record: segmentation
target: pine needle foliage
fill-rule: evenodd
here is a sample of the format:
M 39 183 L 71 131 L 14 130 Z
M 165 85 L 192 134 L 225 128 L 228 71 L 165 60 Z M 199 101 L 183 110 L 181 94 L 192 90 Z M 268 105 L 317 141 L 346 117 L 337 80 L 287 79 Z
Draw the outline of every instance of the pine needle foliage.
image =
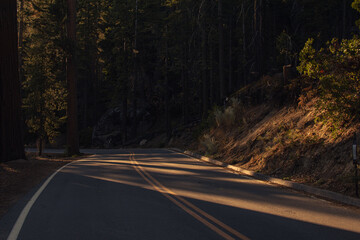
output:
M 300 64 L 298 68 L 299 72 L 316 83 L 317 87 L 317 91 L 319 96 L 318 107 L 323 114 L 324 119 L 332 121 L 337 126 L 354 120 L 358 121 L 360 114 L 360 40 L 357 36 L 351 39 L 345 39 L 340 42 L 337 38 L 327 43 L 326 47 L 316 50 L 313 46 L 314 39 L 309 39 L 300 53 Z
M 26 32 L 24 48 L 24 81 L 22 85 L 23 89 L 23 107 L 25 114 L 25 120 L 29 131 L 35 134 L 40 141 L 48 140 L 53 142 L 65 120 L 65 115 L 66 105 L 65 101 L 67 94 L 65 87 L 65 76 L 64 72 L 65 66 L 65 55 L 63 41 L 64 38 L 62 24 L 65 14 L 64 10 L 59 6 L 62 6 L 62 1 L 55 1 L 51 2 L 38 0 L 39 1 L 33 1 L 28 13 L 27 32 Z

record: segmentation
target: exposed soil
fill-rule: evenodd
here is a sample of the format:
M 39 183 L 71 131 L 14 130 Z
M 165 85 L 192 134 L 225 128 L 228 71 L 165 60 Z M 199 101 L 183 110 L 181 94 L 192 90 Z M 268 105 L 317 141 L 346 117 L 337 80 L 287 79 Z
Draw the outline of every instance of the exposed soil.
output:
M 72 157 L 68 158 L 63 156 L 63 154 L 44 154 L 41 158 L 32 153 L 28 153 L 27 156 L 28 160 L 18 160 L 4 163 L 0 163 L 0 218 L 7 212 L 10 207 L 14 204 L 30 190 L 41 182 L 62 166 L 75 160 L 86 157 L 87 156 L 75 157 L 77 158 Z
M 294 106 L 275 107 L 271 102 L 243 107 L 240 112 L 235 112 L 235 121 L 224 120 L 224 123 L 215 124 L 209 129 L 205 130 L 199 138 L 194 141 L 189 141 L 185 133 L 175 141 L 174 147 L 178 146 L 184 149 L 188 149 L 224 162 L 272 176 L 305 184 L 341 193 L 350 196 L 355 196 L 354 177 L 354 167 L 352 161 L 352 150 L 353 136 L 360 128 L 360 124 L 354 124 L 342 128 L 337 131 L 332 130 L 332 126 L 321 121 L 317 121 L 319 115 L 314 105 L 316 98 L 300 107 Z

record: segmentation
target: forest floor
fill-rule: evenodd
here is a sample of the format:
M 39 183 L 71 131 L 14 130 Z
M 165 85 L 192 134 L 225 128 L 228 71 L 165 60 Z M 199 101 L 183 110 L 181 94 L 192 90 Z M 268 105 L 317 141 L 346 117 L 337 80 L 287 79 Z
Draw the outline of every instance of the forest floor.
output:
M 73 157 L 65 157 L 64 154 L 45 154 L 41 157 L 37 157 L 35 153 L 27 153 L 27 160 L 19 160 L 2 163 L 0 163 L 0 218 L 7 212 L 9 208 L 28 192 L 62 166 L 75 160 L 86 157 L 87 156 Z
M 301 106 L 291 106 L 275 107 L 271 102 L 244 107 L 241 112 L 242 117 L 234 123 L 222 124 L 214 124 L 209 128 L 204 130 L 196 139 L 190 140 L 193 132 L 197 132 L 196 128 L 188 130 L 173 140 L 170 146 L 192 151 L 224 162 L 271 176 L 304 184 L 344 194 L 355 197 L 354 176 L 355 169 L 352 160 L 352 146 L 354 133 L 360 129 L 360 124 L 353 124 L 334 131 L 332 125 L 320 120 L 315 106 L 316 98 Z

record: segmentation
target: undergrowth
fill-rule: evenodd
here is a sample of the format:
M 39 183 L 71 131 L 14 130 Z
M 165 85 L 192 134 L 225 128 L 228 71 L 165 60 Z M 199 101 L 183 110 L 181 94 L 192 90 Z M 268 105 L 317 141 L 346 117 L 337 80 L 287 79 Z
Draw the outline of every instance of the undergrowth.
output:
M 202 130 L 198 137 L 198 151 L 211 157 L 249 169 L 282 178 L 288 178 L 295 181 L 312 184 L 327 189 L 353 195 L 351 175 L 353 167 L 349 156 L 353 133 L 359 126 L 355 124 L 343 124 L 338 127 L 328 120 L 324 119 L 316 104 L 316 91 L 310 90 L 307 95 L 298 90 L 288 91 L 291 96 L 283 95 L 284 99 L 296 98 L 295 105 L 289 104 L 278 105 L 271 101 L 264 94 L 262 103 L 254 104 L 255 100 L 248 99 L 246 104 L 242 94 L 232 98 L 225 108 L 216 107 L 211 111 L 207 120 L 202 126 Z M 299 80 L 290 80 L 291 88 L 299 88 Z M 301 95 L 291 95 L 296 91 Z M 258 98 L 258 94 L 253 94 L 253 98 Z M 265 79 L 271 83 L 271 77 Z M 290 89 L 287 84 L 283 89 Z M 254 89 L 250 91 L 258 91 Z

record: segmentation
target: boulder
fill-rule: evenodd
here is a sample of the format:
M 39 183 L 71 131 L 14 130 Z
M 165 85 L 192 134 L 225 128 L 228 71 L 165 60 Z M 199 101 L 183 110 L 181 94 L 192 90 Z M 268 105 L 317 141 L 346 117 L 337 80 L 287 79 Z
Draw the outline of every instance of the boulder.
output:
M 110 147 L 115 144 L 120 140 L 121 142 L 121 121 L 122 117 L 121 108 L 119 107 L 115 107 L 117 108 L 110 109 L 105 112 L 100 119 L 96 125 L 93 130 L 92 138 L 92 142 L 93 146 L 102 147 Z
M 141 140 L 139 144 L 140 146 L 144 146 L 147 142 L 147 141 L 148 140 L 145 139 Z
M 108 110 L 104 113 L 96 125 L 93 129 L 92 138 L 92 142 L 93 146 L 98 147 L 103 147 L 107 148 L 126 145 L 122 140 L 124 135 L 122 127 L 122 123 L 123 115 L 121 107 L 116 107 Z M 152 128 L 156 120 L 150 112 L 145 108 L 139 108 L 136 112 L 136 116 L 134 116 L 134 111 L 130 108 L 127 113 L 127 120 L 126 139 L 130 141 L 138 137 L 143 135 Z M 134 130 L 135 126 L 137 129 L 136 134 Z

